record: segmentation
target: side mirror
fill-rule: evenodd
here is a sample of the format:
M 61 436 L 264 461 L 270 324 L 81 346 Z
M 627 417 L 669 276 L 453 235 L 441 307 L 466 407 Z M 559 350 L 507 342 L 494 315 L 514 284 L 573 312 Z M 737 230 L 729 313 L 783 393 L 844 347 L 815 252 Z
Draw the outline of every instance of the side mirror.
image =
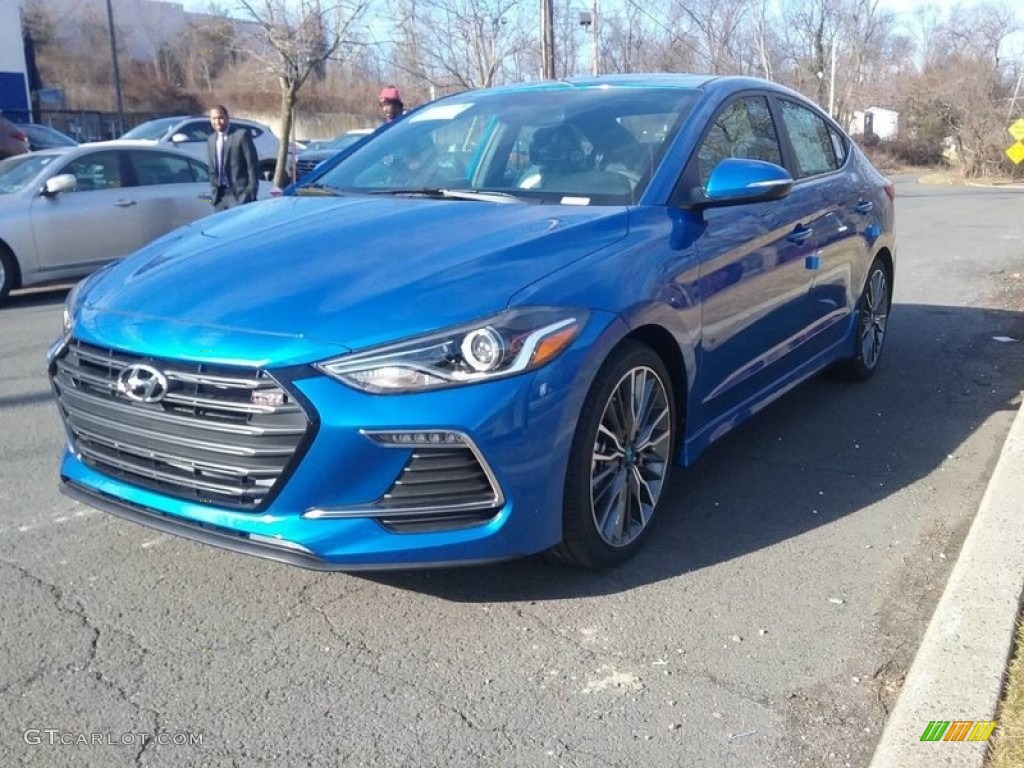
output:
M 60 193 L 73 190 L 77 184 L 77 178 L 72 174 L 59 174 L 48 179 L 44 184 L 42 192 L 43 196 L 54 196 Z
M 696 190 L 694 202 L 697 207 L 704 208 L 765 201 L 783 198 L 791 191 L 794 180 L 784 168 L 773 163 L 758 160 L 735 158 L 726 158 L 718 163 L 713 170 L 704 190 Z
M 172 143 L 178 144 L 188 142 L 189 140 L 188 136 L 183 133 L 179 132 L 172 135 L 170 139 Z

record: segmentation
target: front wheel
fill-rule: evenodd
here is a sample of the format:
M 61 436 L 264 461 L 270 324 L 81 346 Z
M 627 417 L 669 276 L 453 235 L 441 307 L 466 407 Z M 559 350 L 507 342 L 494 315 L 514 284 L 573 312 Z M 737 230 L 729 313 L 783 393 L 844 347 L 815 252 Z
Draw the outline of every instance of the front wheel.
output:
M 865 381 L 873 375 L 878 366 L 883 349 L 891 304 L 892 292 L 890 276 L 886 265 L 879 259 L 875 259 L 870 268 L 865 286 L 858 304 L 856 324 L 856 346 L 853 356 L 839 363 L 835 371 L 844 378 L 856 381 Z
M 648 346 L 629 340 L 601 367 L 584 402 L 569 457 L 563 506 L 563 539 L 552 554 L 574 565 L 595 569 L 617 565 L 634 555 L 649 533 L 672 461 L 675 435 L 675 410 L 671 381 L 663 362 Z
M 15 284 L 18 268 L 13 253 L 2 244 L 0 244 L 0 304 L 2 304 L 9 294 Z

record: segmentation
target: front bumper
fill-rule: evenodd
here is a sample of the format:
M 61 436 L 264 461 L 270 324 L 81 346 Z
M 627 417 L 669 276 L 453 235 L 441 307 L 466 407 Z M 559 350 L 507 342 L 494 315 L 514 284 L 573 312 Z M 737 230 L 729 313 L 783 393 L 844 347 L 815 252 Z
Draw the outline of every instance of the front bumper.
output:
M 576 420 L 593 371 L 590 361 L 600 331 L 594 323 L 560 358 L 536 372 L 488 383 L 414 395 L 371 395 L 353 390 L 311 368 L 300 366 L 270 372 L 302 407 L 310 421 L 308 435 L 264 502 L 246 510 L 198 498 L 189 499 L 117 476 L 83 457 L 68 419 L 69 438 L 60 467 L 64 492 L 80 501 L 153 528 L 236 551 L 321 570 L 353 570 L 473 564 L 525 556 L 549 548 L 560 541 L 564 476 Z M 412 448 L 384 446 L 369 437 L 372 432 L 448 430 L 467 436 L 497 489 L 494 508 L 467 515 L 444 509 L 435 514 L 395 516 L 380 512 L 382 499 L 395 487 L 410 463 Z M 160 358 L 145 358 L 159 367 Z

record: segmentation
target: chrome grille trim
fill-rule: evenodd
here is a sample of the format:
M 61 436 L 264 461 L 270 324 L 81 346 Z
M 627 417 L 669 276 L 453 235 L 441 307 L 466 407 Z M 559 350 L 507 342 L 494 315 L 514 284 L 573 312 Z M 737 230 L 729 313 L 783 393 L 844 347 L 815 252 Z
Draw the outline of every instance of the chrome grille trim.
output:
M 475 516 L 481 521 L 491 518 L 505 505 L 504 496 L 493 472 L 472 440 L 464 433 L 443 429 L 439 431 L 458 436 L 462 444 L 405 444 L 382 442 L 378 436 L 407 432 L 429 432 L 434 430 L 361 430 L 362 434 L 382 448 L 403 448 L 412 451 L 400 475 L 380 498 L 371 504 L 326 508 L 313 508 L 302 513 L 305 518 L 373 518 L 397 528 L 401 521 L 450 516 L 453 522 L 464 516 Z
M 297 160 L 296 165 L 296 179 L 300 178 L 314 169 L 318 165 L 320 161 Z
M 51 366 L 51 378 L 72 450 L 90 467 L 115 479 L 179 498 L 248 511 L 257 510 L 270 495 L 311 427 L 299 404 L 266 371 L 236 369 L 202 363 L 174 362 L 107 350 L 72 339 Z M 159 368 L 169 382 L 167 394 L 157 403 L 134 402 L 118 391 L 117 377 L 124 368 L 141 363 Z M 280 405 L 255 404 L 250 401 L 259 391 L 283 400 Z

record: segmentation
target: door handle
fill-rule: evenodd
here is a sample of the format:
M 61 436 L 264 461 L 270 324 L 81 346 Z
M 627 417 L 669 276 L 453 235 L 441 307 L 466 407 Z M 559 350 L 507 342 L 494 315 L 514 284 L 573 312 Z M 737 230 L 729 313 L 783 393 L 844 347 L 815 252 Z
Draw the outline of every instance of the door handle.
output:
M 802 225 L 798 225 L 787 237 L 789 241 L 799 245 L 803 244 L 813 233 L 813 228 Z
M 861 214 L 865 214 L 869 212 L 873 209 L 873 203 L 869 201 L 860 201 L 855 207 L 855 211 Z
M 136 205 L 137 201 L 128 199 L 121 199 L 116 201 L 114 206 L 123 208 L 128 207 Z

